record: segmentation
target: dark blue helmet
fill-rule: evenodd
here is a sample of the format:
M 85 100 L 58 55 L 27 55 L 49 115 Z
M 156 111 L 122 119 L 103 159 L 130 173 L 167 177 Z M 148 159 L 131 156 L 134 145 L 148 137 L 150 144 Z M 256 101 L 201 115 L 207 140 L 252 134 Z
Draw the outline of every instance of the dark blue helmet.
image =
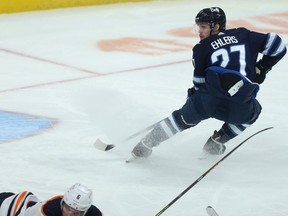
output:
M 196 24 L 203 23 L 207 23 L 209 24 L 211 29 L 215 28 L 215 24 L 219 24 L 220 28 L 220 31 L 224 31 L 226 28 L 226 16 L 224 12 L 221 8 L 217 7 L 209 7 L 211 8 L 206 8 L 201 10 L 197 15 L 195 18 L 195 20 Z

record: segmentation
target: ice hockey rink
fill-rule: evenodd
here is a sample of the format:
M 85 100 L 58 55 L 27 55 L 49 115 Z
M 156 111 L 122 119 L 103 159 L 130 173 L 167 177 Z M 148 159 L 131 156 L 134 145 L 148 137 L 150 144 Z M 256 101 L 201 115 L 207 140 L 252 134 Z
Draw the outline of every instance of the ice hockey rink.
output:
M 146 160 L 128 164 L 124 161 L 130 156 L 130 152 L 141 136 L 126 142 L 121 141 L 128 136 L 166 117 L 185 103 L 187 88 L 192 86 L 193 67 L 191 62 L 192 48 L 199 40 L 192 30 L 195 15 L 204 7 L 219 6 L 225 10 L 228 21 L 228 28 L 242 26 L 256 31 L 278 33 L 287 45 L 288 41 L 288 2 L 284 0 L 241 1 L 237 4 L 231 0 L 208 1 L 188 0 L 165 0 L 140 3 L 131 3 L 6 14 L 0 15 L 0 187 L 0 191 L 11 191 L 16 193 L 27 189 L 43 200 L 62 193 L 75 182 L 82 183 L 94 190 L 94 204 L 107 216 L 152 216 L 156 214 L 219 160 L 222 156 L 199 160 L 203 145 L 214 130 L 219 129 L 223 123 L 214 119 L 205 120 L 195 127 L 175 136 L 155 149 L 152 156 Z M 288 124 L 287 110 L 288 102 L 288 64 L 287 55 L 270 71 L 257 97 L 264 108 L 257 122 L 227 145 L 227 153 L 249 136 L 265 127 L 275 127 L 250 139 L 213 170 L 161 215 L 165 216 L 206 216 L 205 208 L 209 205 L 213 206 L 221 216 L 288 216 L 288 144 L 287 140 Z M 116 149 L 106 152 L 96 150 L 92 145 L 99 136 L 117 144 Z

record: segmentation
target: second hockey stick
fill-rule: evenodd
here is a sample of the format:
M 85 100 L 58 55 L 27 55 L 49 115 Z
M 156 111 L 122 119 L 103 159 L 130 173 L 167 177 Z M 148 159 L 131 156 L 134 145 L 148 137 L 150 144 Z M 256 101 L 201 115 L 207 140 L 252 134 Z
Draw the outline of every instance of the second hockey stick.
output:
M 196 180 L 181 193 L 167 205 L 159 212 L 154 216 L 160 216 L 164 212 L 171 206 L 186 193 L 194 186 L 199 182 L 213 169 L 220 163 L 224 160 L 230 155 L 243 144 L 248 140 L 254 136 L 262 132 L 273 128 L 274 127 L 270 127 L 263 129 L 253 134 L 247 138 L 230 151 L 230 152 L 223 157 L 209 169 Z

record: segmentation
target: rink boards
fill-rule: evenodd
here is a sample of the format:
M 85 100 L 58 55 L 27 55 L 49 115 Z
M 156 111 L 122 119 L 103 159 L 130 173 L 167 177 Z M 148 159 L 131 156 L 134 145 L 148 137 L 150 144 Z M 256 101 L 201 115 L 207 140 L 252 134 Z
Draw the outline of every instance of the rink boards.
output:
M 0 3 L 0 12 L 1 14 L 6 13 L 11 13 L 28 11 L 41 10 L 53 9 L 58 8 L 75 7 L 82 6 L 94 5 L 111 4 L 116 3 L 137 2 L 141 2 L 152 1 L 150 0 L 24 0 L 26 1 L 20 0 L 1 0 Z

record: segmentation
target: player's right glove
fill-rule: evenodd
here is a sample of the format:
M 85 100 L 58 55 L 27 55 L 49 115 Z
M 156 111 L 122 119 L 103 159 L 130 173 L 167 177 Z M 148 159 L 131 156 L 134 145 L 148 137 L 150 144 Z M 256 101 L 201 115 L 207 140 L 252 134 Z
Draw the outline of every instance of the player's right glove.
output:
M 260 59 L 256 64 L 256 75 L 255 82 L 259 84 L 263 83 L 266 77 L 266 74 L 272 69 L 270 68 L 264 67 Z

